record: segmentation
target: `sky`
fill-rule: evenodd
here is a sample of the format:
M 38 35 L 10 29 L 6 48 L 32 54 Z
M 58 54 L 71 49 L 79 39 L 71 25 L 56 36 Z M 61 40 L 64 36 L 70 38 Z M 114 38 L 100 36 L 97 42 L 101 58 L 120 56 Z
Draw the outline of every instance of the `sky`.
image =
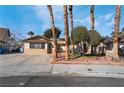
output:
M 35 5 L 34 6 L 28 5 L 10 5 L 6 6 L 4 5 L 0 5 L 0 12 L 1 10 L 0 17 L 0 27 L 10 28 L 9 29 L 12 34 L 13 33 L 21 38 L 26 38 L 29 31 L 33 31 L 35 34 L 36 35 L 43 35 L 44 31 L 50 28 L 51 26 L 50 22 L 49 13 L 47 7 L 48 6 L 42 5 L 41 6 Z M 101 35 L 102 36 L 110 36 L 112 32 L 114 29 L 114 22 L 115 10 L 115 6 L 113 5 L 95 5 L 94 15 L 95 17 L 95 30 L 97 30 Z M 73 15 L 74 27 L 79 26 L 86 26 L 89 31 L 90 29 L 90 6 L 86 5 L 74 5 L 73 8 Z M 55 26 L 62 30 L 61 38 L 62 37 L 64 37 L 64 31 L 63 10 L 63 6 L 57 5 L 56 6 L 52 6 L 53 10 L 53 13 L 55 22 Z M 121 14 L 120 27 L 120 31 L 124 26 L 124 6 L 121 6 Z M 69 25 L 69 30 L 70 28 L 70 23 Z

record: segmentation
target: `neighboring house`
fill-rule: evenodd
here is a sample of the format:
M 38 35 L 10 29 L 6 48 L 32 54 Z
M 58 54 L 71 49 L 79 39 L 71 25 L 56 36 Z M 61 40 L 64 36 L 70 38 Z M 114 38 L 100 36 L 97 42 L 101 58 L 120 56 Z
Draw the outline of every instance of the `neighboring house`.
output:
M 124 46 L 124 35 L 120 35 L 119 37 L 119 41 L 121 42 L 119 42 L 120 48 Z
M 112 50 L 113 46 L 113 37 L 109 37 L 107 36 L 103 38 L 103 43 L 105 44 L 106 48 L 106 50 Z
M 48 54 L 52 54 L 53 44 L 52 40 L 46 38 L 42 36 L 34 36 L 29 38 L 28 38 L 24 40 L 23 39 L 24 45 L 24 54 L 31 55 L 42 55 L 43 56 Z
M 9 29 L 5 28 L 0 28 L 0 48 L 4 48 L 8 49 L 9 48 L 9 44 L 8 46 L 9 43 L 9 39 L 10 35 Z
M 63 38 L 57 40 L 58 48 L 59 53 L 60 52 L 64 52 L 65 50 L 65 39 Z
M 105 37 L 103 41 L 103 42 L 106 46 L 107 51 L 108 50 L 112 50 L 113 46 L 113 37 Z M 123 46 L 124 46 L 124 35 L 119 35 L 119 48 Z

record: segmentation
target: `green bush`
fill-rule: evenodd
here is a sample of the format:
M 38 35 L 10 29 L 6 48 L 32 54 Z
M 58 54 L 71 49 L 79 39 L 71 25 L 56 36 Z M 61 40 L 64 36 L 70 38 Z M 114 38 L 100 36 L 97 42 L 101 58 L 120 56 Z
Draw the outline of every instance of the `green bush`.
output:
M 101 35 L 95 30 L 90 30 L 89 33 L 89 43 L 91 46 L 95 46 L 99 45 L 102 39 L 101 40 Z
M 88 39 L 88 32 L 86 27 L 82 26 L 78 26 L 77 28 L 76 26 L 73 30 L 72 37 L 74 41 L 75 44 L 77 44 L 81 42 L 82 41 L 87 41 Z

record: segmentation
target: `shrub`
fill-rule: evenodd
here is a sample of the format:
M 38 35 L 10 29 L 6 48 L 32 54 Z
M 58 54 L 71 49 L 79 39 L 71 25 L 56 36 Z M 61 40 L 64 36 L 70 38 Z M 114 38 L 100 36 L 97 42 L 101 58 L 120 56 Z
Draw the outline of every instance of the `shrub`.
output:
M 89 43 L 91 46 L 95 46 L 99 45 L 102 39 L 101 40 L 101 35 L 95 30 L 90 30 L 89 33 Z

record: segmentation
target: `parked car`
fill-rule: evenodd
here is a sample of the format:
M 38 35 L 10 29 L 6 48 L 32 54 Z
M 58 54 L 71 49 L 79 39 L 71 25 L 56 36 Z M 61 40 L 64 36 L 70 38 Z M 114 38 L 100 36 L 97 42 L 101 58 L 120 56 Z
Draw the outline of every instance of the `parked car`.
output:
M 24 51 L 23 47 L 19 47 L 19 53 L 23 53 Z
M 119 47 L 119 52 L 120 54 L 124 54 L 124 46 L 120 48 Z
M 0 48 L 0 54 L 5 54 L 6 53 L 6 49 L 4 48 Z

